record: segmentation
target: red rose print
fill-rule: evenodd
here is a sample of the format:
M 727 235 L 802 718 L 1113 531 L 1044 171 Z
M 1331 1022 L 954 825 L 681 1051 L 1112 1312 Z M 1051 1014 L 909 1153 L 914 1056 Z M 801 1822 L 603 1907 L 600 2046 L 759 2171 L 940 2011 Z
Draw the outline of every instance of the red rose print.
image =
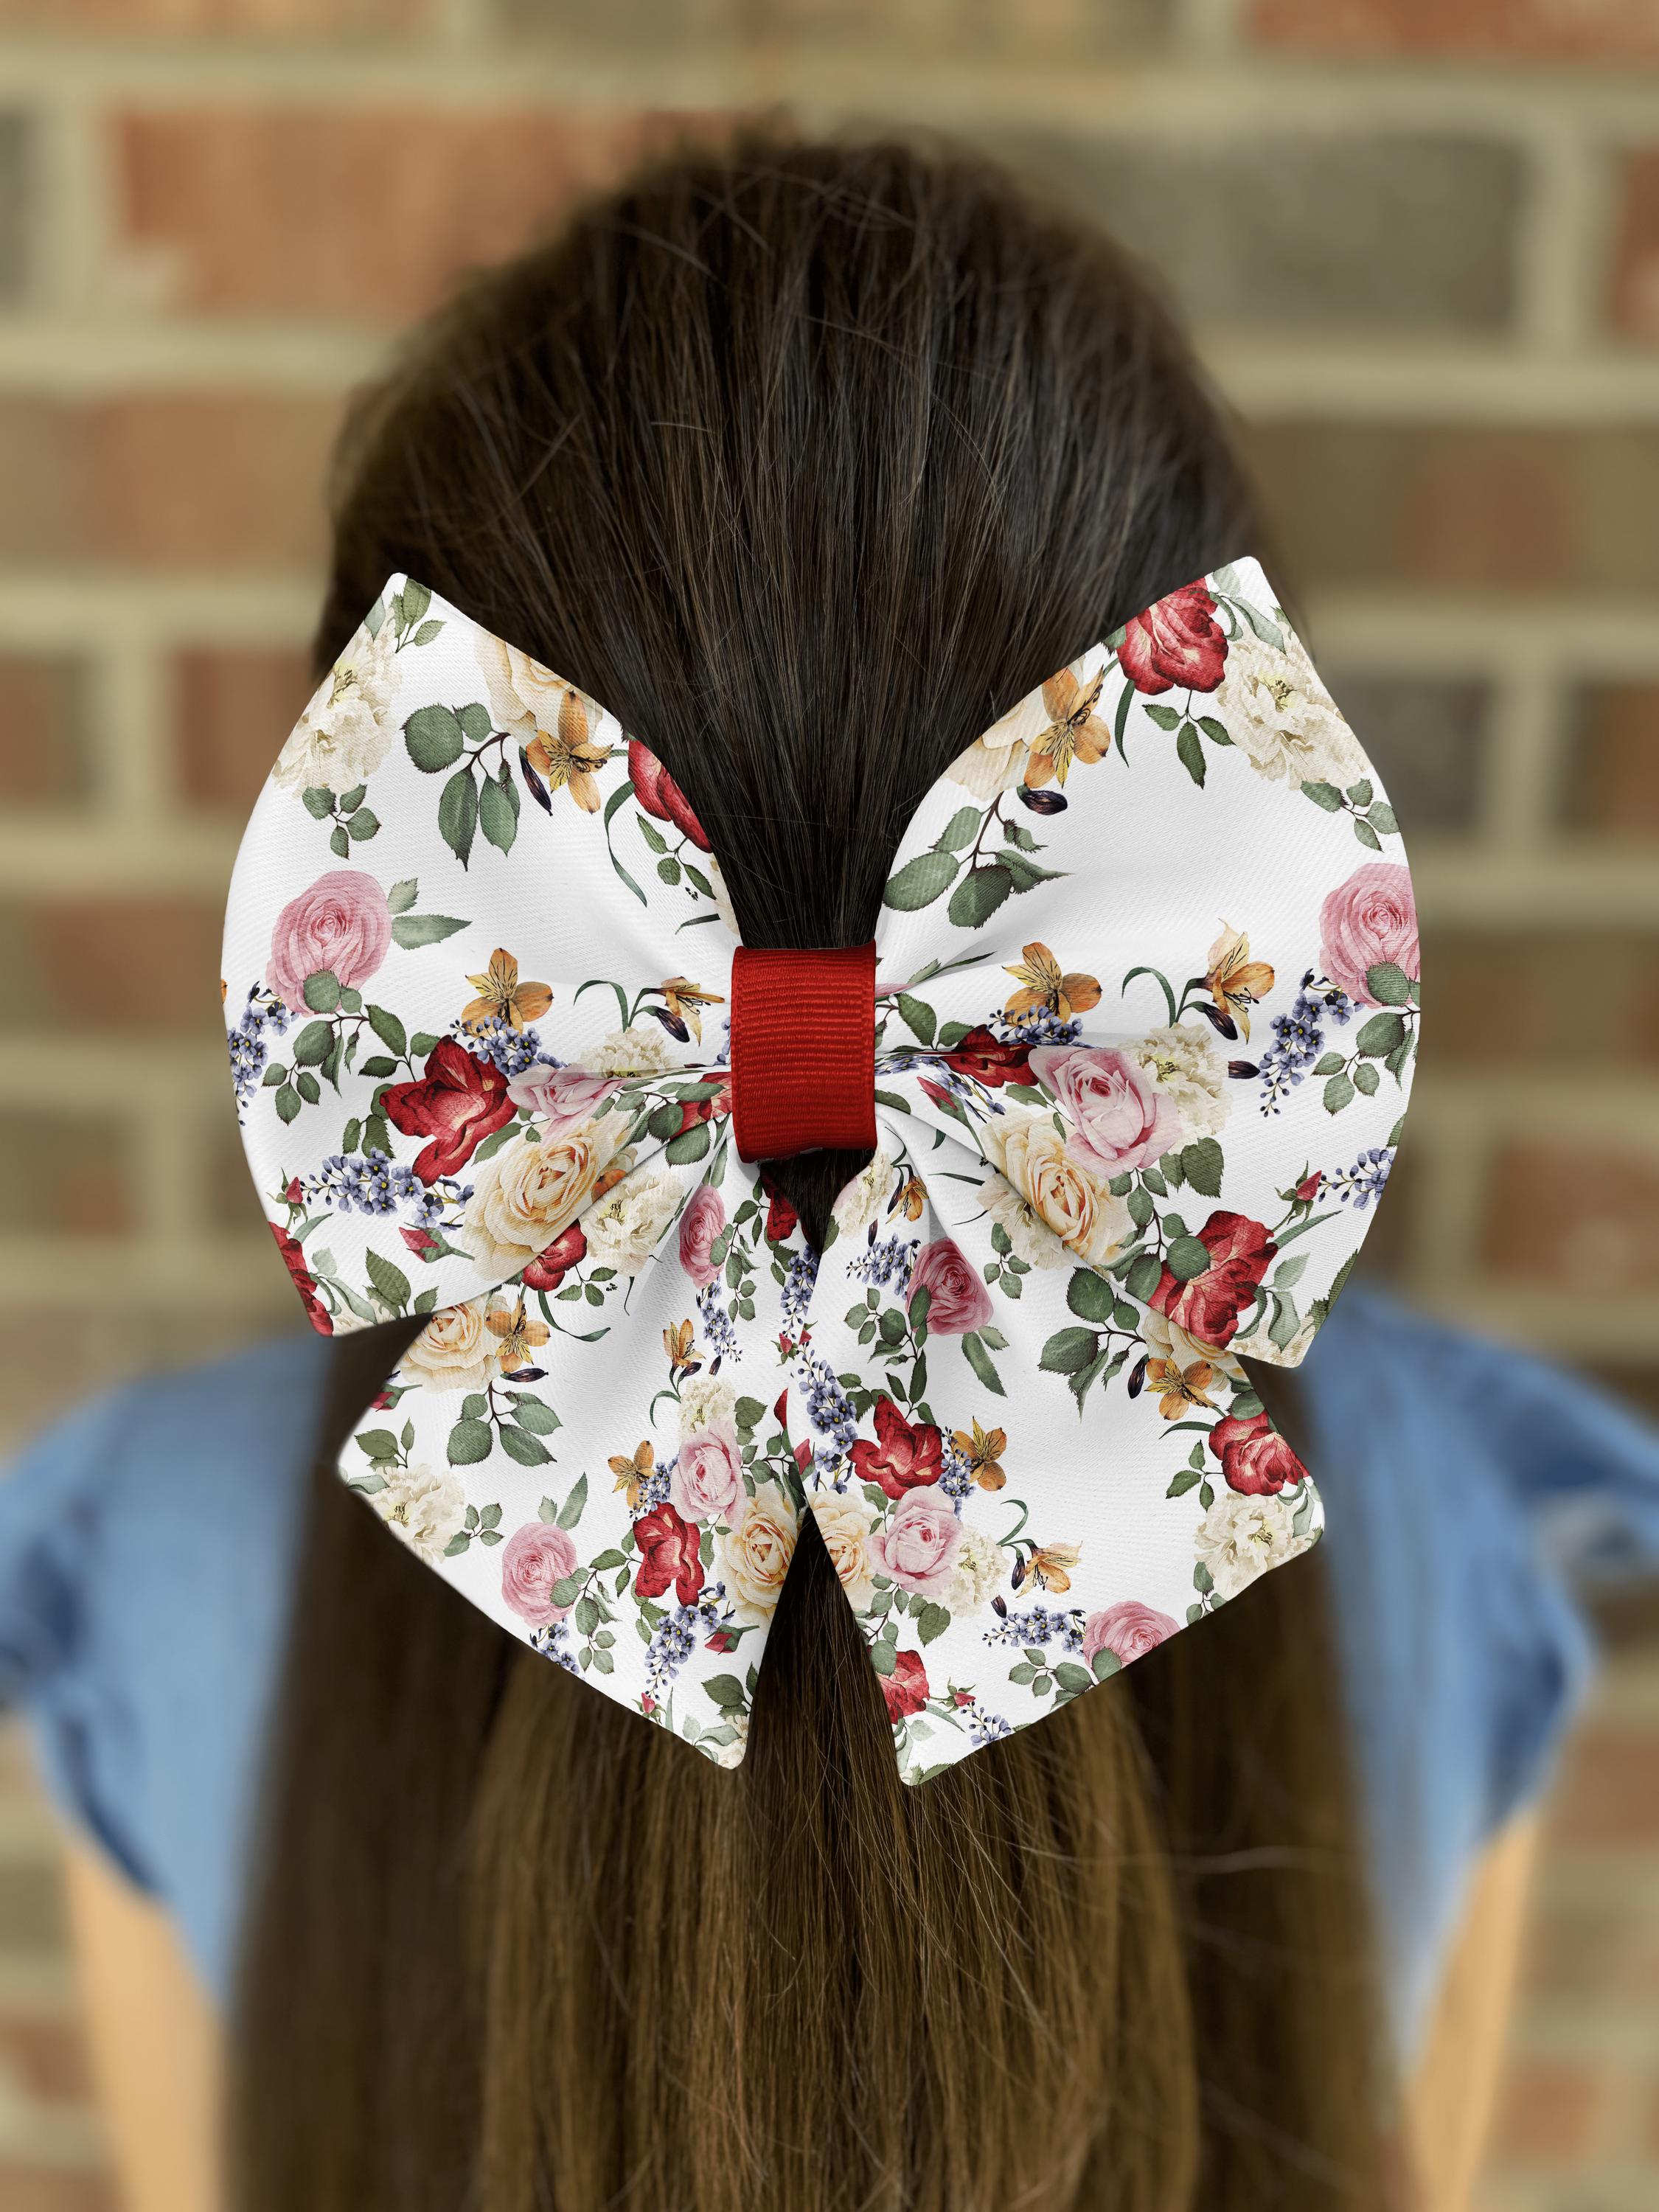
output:
M 983 1024 L 968 1031 L 953 1048 L 941 1055 L 945 1066 L 989 1087 L 999 1087 L 1010 1081 L 1030 1085 L 1031 1079 L 1028 1044 L 1001 1041 Z
M 683 1102 L 680 1133 L 684 1133 L 700 1122 L 705 1122 L 729 1116 L 732 1110 L 732 1087 L 729 1075 L 726 1075 L 721 1089 L 710 1097 Z
M 430 1261 L 439 1252 L 438 1239 L 424 1227 L 404 1227 L 400 1228 L 400 1236 L 408 1249 L 422 1261 Z
M 699 1555 L 700 1528 L 685 1521 L 672 1504 L 665 1503 L 635 1522 L 634 1530 L 641 1559 L 634 1585 L 636 1595 L 650 1599 L 660 1598 L 672 1584 L 682 1605 L 694 1603 L 703 1585 L 703 1570 Z
M 645 811 L 658 819 L 671 822 L 703 851 L 710 850 L 710 842 L 683 793 L 654 754 L 639 740 L 629 740 L 629 775 L 637 800 Z
M 483 1139 L 513 1119 L 516 1109 L 507 1093 L 507 1079 L 493 1062 L 471 1054 L 453 1038 L 441 1038 L 428 1057 L 421 1079 L 388 1086 L 383 1096 L 383 1110 L 396 1127 L 405 1134 L 432 1139 L 413 1163 L 414 1173 L 426 1184 L 460 1170 Z
M 942 1472 L 942 1435 L 939 1427 L 926 1424 L 910 1425 L 889 1397 L 878 1398 L 873 1412 L 878 1440 L 860 1439 L 852 1444 L 850 1455 L 860 1480 L 877 1483 L 889 1498 L 896 1500 L 913 1488 L 938 1482 Z
M 312 1325 L 318 1333 L 331 1336 L 333 1333 L 331 1317 L 317 1297 L 315 1279 L 307 1267 L 301 1246 L 289 1231 L 270 1223 L 271 1231 L 282 1258 L 301 1298 Z
M 1202 584 L 1194 584 L 1177 590 L 1130 621 L 1118 653 L 1119 665 L 1139 692 L 1158 694 L 1174 687 L 1212 692 L 1222 680 L 1227 650 L 1226 635 L 1214 618 L 1215 601 Z
M 1221 1463 L 1226 1482 L 1235 1491 L 1249 1494 L 1276 1493 L 1287 1485 L 1293 1486 L 1304 1480 L 1307 1471 L 1286 1440 L 1273 1429 L 1266 1411 L 1248 1418 L 1225 1417 L 1209 1432 L 1208 1447 Z
M 772 1242 L 784 1242 L 793 1234 L 799 1221 L 798 1211 L 786 1194 L 774 1185 L 769 1178 L 763 1176 L 763 1185 L 769 1200 L 769 1210 L 764 1235 Z
M 567 1272 L 586 1257 L 586 1239 L 580 1222 L 573 1224 L 524 1268 L 520 1279 L 526 1289 L 550 1292 L 561 1287 Z
M 920 1654 L 907 1650 L 896 1653 L 892 1674 L 878 1677 L 887 1707 L 889 1721 L 895 1723 L 923 1710 L 931 1694 L 923 1662 Z
M 1231 1212 L 1213 1212 L 1196 1237 L 1210 1255 L 1210 1263 L 1200 1274 L 1185 1282 L 1179 1281 L 1166 1264 L 1149 1304 L 1205 1345 L 1224 1346 L 1236 1334 L 1239 1315 L 1250 1303 L 1278 1249 L 1263 1224 Z
M 1313 1170 L 1296 1185 L 1292 1194 L 1295 1201 L 1300 1204 L 1310 1204 L 1316 1198 L 1323 1182 L 1322 1170 Z

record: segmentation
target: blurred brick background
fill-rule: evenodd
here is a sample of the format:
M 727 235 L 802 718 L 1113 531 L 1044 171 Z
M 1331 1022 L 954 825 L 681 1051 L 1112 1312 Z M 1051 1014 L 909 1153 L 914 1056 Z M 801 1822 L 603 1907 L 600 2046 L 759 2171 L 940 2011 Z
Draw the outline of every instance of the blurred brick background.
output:
M 1416 1299 L 1565 1352 L 1651 1404 L 1659 1387 L 1659 0 L 0 0 L 0 1416 L 15 1436 L 77 1393 L 136 1366 L 193 1356 L 292 1318 L 235 1152 L 216 1017 L 218 914 L 240 819 L 300 701 L 321 538 L 320 475 L 342 395 L 459 265 L 507 250 L 565 199 L 687 118 L 758 106 L 945 126 L 988 141 L 1068 189 L 1155 258 L 1192 313 L 1212 370 L 1244 421 L 1322 664 L 1385 772 L 1413 848 L 1433 981 L 1430 1043 L 1382 1258 Z M 1483 2212 L 1624 2212 L 1659 2197 L 1659 1638 L 1635 1618 L 1577 1748 L 1544 1865 L 1529 1978 Z M 88 2212 L 108 2204 L 79 2060 L 45 1820 L 14 1737 L 0 1740 L 0 2212 Z M 1386 659 L 1402 627 L 1414 640 L 1409 678 Z

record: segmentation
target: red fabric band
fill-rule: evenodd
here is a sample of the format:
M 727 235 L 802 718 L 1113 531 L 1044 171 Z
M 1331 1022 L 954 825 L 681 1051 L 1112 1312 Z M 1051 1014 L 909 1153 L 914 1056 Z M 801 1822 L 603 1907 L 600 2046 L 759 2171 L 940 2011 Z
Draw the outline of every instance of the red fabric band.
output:
M 866 1149 L 874 1146 L 874 998 L 875 945 L 808 951 L 738 948 L 733 960 L 731 1055 L 734 1136 L 744 1160 L 780 1158 L 816 1149 Z

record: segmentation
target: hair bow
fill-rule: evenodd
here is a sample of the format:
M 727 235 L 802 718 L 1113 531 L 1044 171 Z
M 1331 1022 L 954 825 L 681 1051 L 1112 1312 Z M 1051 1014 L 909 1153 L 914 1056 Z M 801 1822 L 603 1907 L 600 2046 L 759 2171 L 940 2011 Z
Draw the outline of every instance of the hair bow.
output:
M 727 1765 L 741 1759 L 763 1649 L 805 1506 L 813 1512 L 881 1681 L 904 1778 L 914 1782 L 1056 1709 L 1314 1543 L 1322 1522 L 1312 1481 L 1266 1414 L 1240 1358 L 1298 1363 L 1352 1264 L 1393 1158 L 1419 1022 L 1418 942 L 1411 884 L 1383 789 L 1252 562 L 1174 592 L 1040 687 L 964 750 L 923 799 L 896 855 L 873 945 L 816 954 L 741 949 L 710 840 L 663 764 L 582 692 L 410 580 L 395 576 L 289 737 L 252 817 L 232 883 L 224 955 L 232 1066 L 248 1157 L 277 1245 L 314 1326 L 326 1333 L 416 1316 L 426 1322 L 346 1448 L 343 1479 L 448 1582 L 538 1650 Z M 827 1144 L 873 1146 L 816 1253 L 757 1161 Z

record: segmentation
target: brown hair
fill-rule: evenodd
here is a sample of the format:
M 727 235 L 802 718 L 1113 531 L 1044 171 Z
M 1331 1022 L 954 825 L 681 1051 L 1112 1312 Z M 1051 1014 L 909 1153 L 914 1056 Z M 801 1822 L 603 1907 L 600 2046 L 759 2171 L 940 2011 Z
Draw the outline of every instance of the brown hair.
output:
M 1381 2117 L 1361 1910 L 1316 1554 L 1053 1718 L 913 1790 L 899 1784 L 880 1690 L 809 1518 L 768 1650 L 745 1765 L 721 1773 L 501 1635 L 319 1474 L 273 1775 L 268 1861 L 247 1938 L 232 2117 L 238 2212 L 970 2211 L 1230 2212 L 1382 2203 Z M 576 217 L 554 242 L 477 280 L 427 326 L 349 428 L 319 662 L 337 653 L 390 571 L 404 568 L 598 697 L 664 758 L 711 832 L 748 942 L 802 945 L 867 940 L 901 825 L 953 753 L 1057 665 L 1163 592 L 1261 544 L 1238 466 L 1182 341 L 1133 266 L 1106 238 L 962 153 L 751 137 L 671 156 Z M 395 1356 L 383 1340 L 339 1353 L 332 1431 L 343 1432 Z M 812 1231 L 857 1159 L 816 1156 L 778 1170 Z

